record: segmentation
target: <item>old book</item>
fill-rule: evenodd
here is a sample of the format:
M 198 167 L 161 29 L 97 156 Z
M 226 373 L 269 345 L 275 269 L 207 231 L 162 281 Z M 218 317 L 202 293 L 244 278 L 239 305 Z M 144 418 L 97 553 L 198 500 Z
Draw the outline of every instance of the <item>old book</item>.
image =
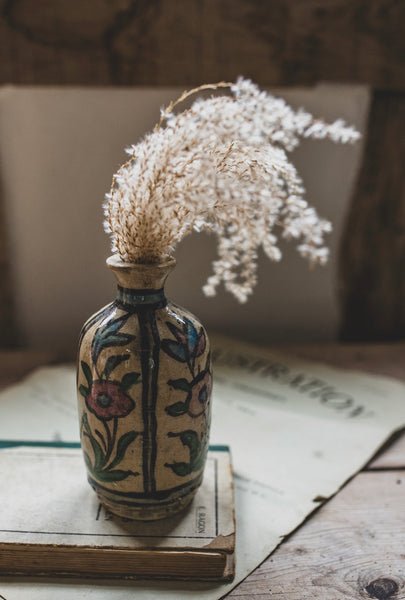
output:
M 81 451 L 75 448 L 22 446 L 3 448 L 0 452 L 0 471 L 3 483 L 0 492 L 0 575 L 59 576 L 146 579 L 232 580 L 234 573 L 235 528 L 232 477 L 229 448 L 220 446 L 210 447 L 203 483 L 188 509 L 171 518 L 147 523 L 132 521 L 113 516 L 102 507 L 86 481 Z

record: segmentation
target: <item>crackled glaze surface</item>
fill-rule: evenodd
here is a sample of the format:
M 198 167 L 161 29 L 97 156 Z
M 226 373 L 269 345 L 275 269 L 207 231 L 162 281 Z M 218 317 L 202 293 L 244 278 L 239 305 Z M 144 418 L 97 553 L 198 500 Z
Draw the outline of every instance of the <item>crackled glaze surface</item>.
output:
M 116 300 L 92 316 L 83 327 L 79 347 L 78 374 L 78 392 L 81 438 L 89 480 L 103 503 L 114 513 L 131 518 L 146 519 L 162 518 L 180 510 L 191 500 L 201 481 L 208 447 L 210 416 L 211 375 L 209 343 L 205 330 L 194 316 L 182 308 L 166 300 L 163 288 L 164 281 L 175 263 L 171 261 L 163 265 L 126 265 L 112 258 L 108 262 L 118 279 L 118 292 Z

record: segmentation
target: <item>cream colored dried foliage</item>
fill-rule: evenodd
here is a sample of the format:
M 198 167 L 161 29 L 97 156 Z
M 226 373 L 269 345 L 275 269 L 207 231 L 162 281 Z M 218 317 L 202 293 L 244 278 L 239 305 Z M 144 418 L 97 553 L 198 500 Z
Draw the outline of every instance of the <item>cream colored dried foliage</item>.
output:
M 286 154 L 300 144 L 300 138 L 328 138 L 336 142 L 355 142 L 359 137 L 359 133 L 339 120 L 329 125 L 302 110 L 295 111 L 282 100 L 264 92 L 248 80 L 241 78 L 234 84 L 224 83 L 202 86 L 195 91 L 207 88 L 230 87 L 231 94 L 196 100 L 190 108 L 176 115 L 173 109 L 179 102 L 172 103 L 162 114 L 161 123 L 141 141 L 127 150 L 131 157 L 114 176 L 111 191 L 106 197 L 105 212 L 105 228 L 112 238 L 112 250 L 128 263 L 154 263 L 172 253 L 177 243 L 192 230 L 206 230 L 216 234 L 218 241 L 218 258 L 213 264 L 213 273 L 203 288 L 206 295 L 213 295 L 221 282 L 241 302 L 246 301 L 257 281 L 257 253 L 260 246 L 270 259 L 278 261 L 281 257 L 277 234 L 298 240 L 298 252 L 312 263 L 325 264 L 329 255 L 324 243 L 324 234 L 331 230 L 331 223 L 319 218 L 315 210 L 306 203 L 303 183 Z M 183 94 L 180 101 L 190 95 L 193 91 Z

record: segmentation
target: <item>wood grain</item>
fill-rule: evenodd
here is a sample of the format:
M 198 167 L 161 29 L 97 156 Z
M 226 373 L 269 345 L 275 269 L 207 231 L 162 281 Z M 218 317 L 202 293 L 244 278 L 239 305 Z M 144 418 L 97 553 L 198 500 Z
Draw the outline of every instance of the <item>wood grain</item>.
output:
M 389 94 L 375 91 L 370 111 L 365 155 L 357 186 L 346 221 L 341 247 L 339 284 L 342 308 L 341 340 L 346 341 L 383 341 L 405 339 L 405 180 L 403 166 L 403 158 L 405 154 L 405 94 Z
M 20 343 L 20 334 L 16 319 L 13 289 L 13 282 L 11 273 L 10 256 L 10 252 L 6 230 L 6 222 L 3 212 L 3 206 L 1 194 L 1 173 L 0 176 L 0 348 L 16 348 Z
M 398 0 L 277 0 L 270 2 L 255 0 L 120 0 L 113 3 L 106 0 L 58 2 L 51 0 L 0 0 L 0 83 L 100 85 L 182 85 L 187 86 L 245 75 L 264 85 L 309 85 L 322 81 L 365 83 L 386 92 L 375 94 L 371 112 L 367 151 L 358 188 L 347 222 L 342 249 L 340 280 L 342 303 L 342 340 L 390 340 L 404 338 L 405 330 L 403 271 L 405 238 L 403 231 L 404 206 L 401 158 L 405 141 L 404 99 L 401 94 L 387 95 L 386 91 L 404 91 L 405 71 L 403 31 L 405 3 Z M 2 283 L 0 298 L 0 346 L 11 346 L 16 340 L 17 330 L 14 320 L 12 287 L 5 239 L 0 227 L 0 276 Z
M 234 78 L 240 74 L 251 77 L 264 85 L 308 85 L 321 80 L 362 83 L 385 89 L 404 89 L 405 81 L 404 72 L 402 26 L 405 8 L 403 2 L 392 0 L 277 0 L 266 2 L 259 0 L 122 0 L 111 2 L 105 0 L 58 2 L 53 0 L 2 0 L 0 19 L 0 81 L 8 83 L 40 84 L 127 85 L 191 85 L 203 82 Z
M 398 600 L 405 598 L 405 555 L 401 550 L 399 541 L 405 534 L 403 511 L 405 495 L 405 470 L 384 472 L 362 472 L 321 509 L 250 576 L 227 596 L 240 600 L 322 600 L 358 600 L 368 598 L 377 598 L 381 600 L 392 598 Z

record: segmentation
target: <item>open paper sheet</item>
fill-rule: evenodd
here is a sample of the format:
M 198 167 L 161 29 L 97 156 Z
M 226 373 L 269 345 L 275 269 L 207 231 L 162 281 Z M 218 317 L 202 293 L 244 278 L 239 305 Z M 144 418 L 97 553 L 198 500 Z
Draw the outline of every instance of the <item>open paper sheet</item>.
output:
M 405 385 L 395 380 L 336 369 L 217 337 L 214 341 L 215 378 L 211 443 L 230 445 L 233 456 L 236 503 L 236 577 L 233 583 L 220 585 L 208 584 L 140 583 L 2 580 L 0 584 L 0 594 L 7 600 L 65 600 L 71 592 L 78 598 L 97 600 L 129 600 L 134 594 L 143 599 L 163 598 L 185 600 L 190 598 L 217 599 L 231 589 L 260 563 L 321 501 L 335 493 L 343 483 L 365 464 L 390 435 L 405 424 Z M 25 380 L 0 394 L 0 440 L 53 441 L 78 442 L 78 419 L 76 411 L 75 378 L 74 367 L 41 368 Z

